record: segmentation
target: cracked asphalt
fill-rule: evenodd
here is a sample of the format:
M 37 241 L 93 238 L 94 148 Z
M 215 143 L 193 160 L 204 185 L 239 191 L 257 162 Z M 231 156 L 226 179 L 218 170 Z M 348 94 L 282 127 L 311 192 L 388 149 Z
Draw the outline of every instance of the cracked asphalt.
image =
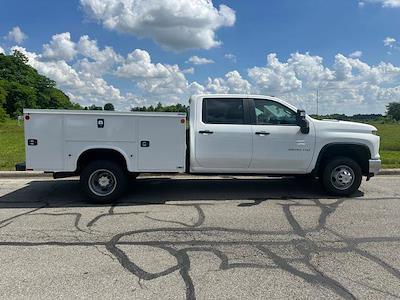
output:
M 79 192 L 79 185 L 76 179 L 61 180 L 39 179 L 0 179 L 0 283 L 1 299 L 43 298 L 56 299 L 84 298 L 95 299 L 281 299 L 291 298 L 304 299 L 396 299 L 400 298 L 400 176 L 379 176 L 362 185 L 359 192 L 351 198 L 328 198 L 315 182 L 303 180 L 254 177 L 225 177 L 160 176 L 156 177 L 140 177 L 136 182 L 132 181 L 129 193 L 120 202 L 107 206 L 87 205 Z

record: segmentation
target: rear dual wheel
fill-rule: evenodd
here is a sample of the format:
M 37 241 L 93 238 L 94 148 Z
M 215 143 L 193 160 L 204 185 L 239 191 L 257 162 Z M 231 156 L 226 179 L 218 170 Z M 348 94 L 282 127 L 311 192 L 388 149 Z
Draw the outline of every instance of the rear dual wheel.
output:
M 128 179 L 127 173 L 122 166 L 111 161 L 103 160 L 98 160 L 90 163 L 83 169 L 80 178 L 81 189 L 90 202 L 99 203 L 110 203 L 115 201 L 122 196 L 126 189 Z

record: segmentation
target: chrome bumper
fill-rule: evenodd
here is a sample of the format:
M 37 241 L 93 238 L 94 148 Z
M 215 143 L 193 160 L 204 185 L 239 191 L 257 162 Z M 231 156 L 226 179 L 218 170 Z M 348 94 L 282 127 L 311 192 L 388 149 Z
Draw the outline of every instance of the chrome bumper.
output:
M 382 163 L 380 159 L 372 159 L 370 160 L 369 161 L 369 172 L 370 176 L 372 176 L 376 175 L 380 172 Z

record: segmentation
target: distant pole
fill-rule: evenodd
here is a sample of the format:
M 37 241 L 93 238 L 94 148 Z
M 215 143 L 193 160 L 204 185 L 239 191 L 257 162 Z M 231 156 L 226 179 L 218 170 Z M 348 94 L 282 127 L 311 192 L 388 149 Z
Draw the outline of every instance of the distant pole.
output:
M 316 98 L 317 110 L 316 114 L 318 117 L 319 113 L 319 90 L 318 88 L 316 92 L 317 96 Z

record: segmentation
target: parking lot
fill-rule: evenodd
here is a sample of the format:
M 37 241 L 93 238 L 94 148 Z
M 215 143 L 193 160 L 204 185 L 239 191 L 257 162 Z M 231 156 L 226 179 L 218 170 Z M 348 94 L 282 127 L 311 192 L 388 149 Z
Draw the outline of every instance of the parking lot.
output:
M 126 197 L 112 206 L 87 205 L 80 196 L 78 180 L 72 179 L 55 181 L 48 178 L 0 180 L 0 288 L 3 299 L 16 298 L 89 298 L 180 299 L 239 299 L 328 298 L 365 299 L 400 298 L 400 176 L 379 176 L 365 183 L 354 197 L 340 199 L 327 197 L 316 183 L 304 180 L 252 177 L 202 177 L 178 176 L 174 177 L 142 177 L 132 184 Z

